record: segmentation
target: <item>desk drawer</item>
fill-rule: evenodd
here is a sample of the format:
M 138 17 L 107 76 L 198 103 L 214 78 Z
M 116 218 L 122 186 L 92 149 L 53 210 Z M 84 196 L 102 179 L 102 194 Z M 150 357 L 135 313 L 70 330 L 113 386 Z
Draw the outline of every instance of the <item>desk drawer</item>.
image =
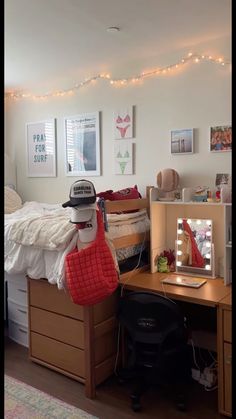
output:
M 73 303 L 70 298 L 65 292 L 64 290 L 58 290 L 57 285 L 53 285 L 49 284 L 47 280 L 39 280 L 29 279 L 30 305 L 44 309 L 56 313 L 71 317 L 76 319 L 83 320 L 83 307 Z
M 8 298 L 8 316 L 9 320 L 12 320 L 19 323 L 25 325 L 27 328 L 28 326 L 28 308 L 24 306 L 20 305 Z
M 231 342 L 232 342 L 232 311 L 228 310 L 224 310 L 223 314 L 223 318 L 224 326 L 223 324 L 224 330 L 224 341 Z
M 84 351 L 66 344 L 62 343 L 41 335 L 33 332 L 31 332 L 31 356 L 45 362 L 63 370 L 83 378 L 85 377 L 85 358 Z
M 34 307 L 30 307 L 30 317 L 31 331 L 33 331 L 57 340 L 64 343 L 80 348 L 80 349 L 84 349 L 84 323 L 78 320 L 73 319 L 60 315 L 53 313 Z
M 224 346 L 224 395 L 225 395 L 224 399 L 225 411 L 230 414 L 232 414 L 232 362 L 232 345 L 228 343 L 225 343 Z

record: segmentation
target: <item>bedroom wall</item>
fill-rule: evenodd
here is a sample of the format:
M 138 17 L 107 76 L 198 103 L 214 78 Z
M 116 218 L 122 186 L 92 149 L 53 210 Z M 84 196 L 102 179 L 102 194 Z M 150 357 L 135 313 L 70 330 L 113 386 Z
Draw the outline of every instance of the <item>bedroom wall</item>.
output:
M 53 98 L 35 101 L 24 99 L 6 103 L 5 118 L 5 152 L 15 161 L 17 173 L 17 189 L 24 200 L 36 200 L 49 203 L 62 202 L 68 199 L 70 186 L 77 178 L 65 176 L 63 118 L 86 112 L 101 111 L 101 175 L 89 178 L 94 184 L 97 192 L 108 189 L 116 190 L 137 184 L 140 191 L 144 196 L 146 185 L 156 185 L 156 175 L 163 168 L 173 168 L 179 172 L 182 187 L 203 185 L 214 187 L 216 173 L 231 173 L 231 152 L 213 153 L 209 152 L 209 127 L 216 125 L 231 124 L 231 66 L 224 67 L 214 63 L 204 62 L 196 64 L 190 64 L 181 70 L 176 70 L 170 75 L 164 75 L 144 80 L 140 85 L 133 85 L 126 87 L 114 88 L 102 79 L 93 85 L 82 88 L 73 96 Z M 27 178 L 27 172 L 25 126 L 26 122 L 36 122 L 50 118 L 57 118 L 57 178 Z M 112 120 L 114 110 L 129 105 L 135 105 L 135 137 L 132 141 L 135 145 L 135 173 L 131 175 L 114 175 L 113 147 L 114 147 Z M 170 129 L 194 128 L 194 153 L 186 155 L 170 155 Z M 113 78 L 131 75 L 140 71 L 175 62 L 187 52 L 183 50 L 167 56 L 162 56 L 157 64 L 156 59 L 149 63 L 124 69 L 122 74 L 113 74 Z M 196 46 L 196 52 L 221 55 L 230 59 L 230 38 L 213 40 L 210 44 Z M 61 89 L 71 87 L 65 84 L 57 87 Z M 96 69 L 91 69 L 91 76 L 96 74 Z

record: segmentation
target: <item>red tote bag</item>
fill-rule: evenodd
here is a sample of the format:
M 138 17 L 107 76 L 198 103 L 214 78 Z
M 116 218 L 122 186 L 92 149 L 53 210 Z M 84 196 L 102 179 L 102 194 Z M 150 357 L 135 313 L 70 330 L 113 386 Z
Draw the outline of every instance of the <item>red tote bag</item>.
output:
M 90 305 L 98 303 L 114 292 L 118 285 L 118 274 L 116 270 L 112 254 L 106 242 L 103 223 L 101 214 L 99 209 L 97 212 L 97 234 L 95 240 L 86 248 L 78 251 L 77 248 L 70 252 L 65 259 L 65 269 L 67 289 L 73 302 L 82 305 Z

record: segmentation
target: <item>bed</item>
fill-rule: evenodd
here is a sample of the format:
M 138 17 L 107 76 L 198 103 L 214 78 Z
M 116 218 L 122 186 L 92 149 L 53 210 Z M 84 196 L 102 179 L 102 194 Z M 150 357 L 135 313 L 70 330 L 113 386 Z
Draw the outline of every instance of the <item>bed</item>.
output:
M 54 254 L 57 250 L 37 249 L 38 253 L 43 252 L 43 265 L 39 270 L 36 277 L 27 267 L 26 271 L 28 286 L 28 311 L 29 333 L 29 356 L 31 360 L 68 376 L 84 384 L 86 397 L 95 398 L 96 386 L 102 382 L 114 372 L 117 350 L 117 332 L 116 311 L 119 294 L 119 288 L 109 297 L 100 303 L 93 306 L 81 306 L 73 304 L 66 292 L 62 291 L 64 280 L 59 281 L 52 276 L 47 278 L 45 261 L 48 253 Z M 148 268 L 149 228 L 148 210 L 149 206 L 147 198 L 113 201 L 105 201 L 104 204 L 108 225 L 107 233 L 117 254 L 117 258 L 120 274 L 128 279 L 132 272 Z M 119 216 L 122 224 L 130 218 L 135 225 L 134 219 L 138 220 L 139 225 L 143 224 L 139 231 L 135 231 L 134 225 L 127 234 L 119 227 L 118 237 L 114 232 L 115 224 L 120 222 Z M 74 234 L 65 249 L 59 251 L 65 252 L 73 246 Z M 24 246 L 32 250 L 32 246 L 27 246 L 15 243 L 15 247 Z M 49 204 L 40 204 L 45 208 L 52 209 Z M 45 275 L 40 274 L 42 268 Z M 27 250 L 21 247 L 21 252 Z

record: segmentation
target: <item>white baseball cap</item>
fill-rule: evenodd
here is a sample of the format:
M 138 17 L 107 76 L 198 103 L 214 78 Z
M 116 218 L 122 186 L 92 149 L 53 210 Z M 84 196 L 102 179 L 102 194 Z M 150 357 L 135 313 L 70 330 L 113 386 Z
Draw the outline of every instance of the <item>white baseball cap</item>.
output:
M 81 205 L 74 207 L 73 208 L 71 214 L 70 221 L 73 223 L 80 223 L 89 221 L 92 219 L 93 213 L 97 208 L 97 204 L 95 203 L 87 205 Z

